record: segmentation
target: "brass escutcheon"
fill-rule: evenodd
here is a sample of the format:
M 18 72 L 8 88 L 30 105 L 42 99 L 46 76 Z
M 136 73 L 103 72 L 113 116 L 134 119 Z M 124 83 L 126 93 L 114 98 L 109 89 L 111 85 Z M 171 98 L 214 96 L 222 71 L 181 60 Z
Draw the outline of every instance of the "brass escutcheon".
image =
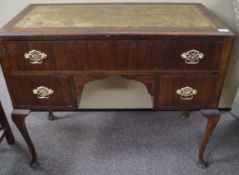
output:
M 50 94 L 51 95 L 55 92 L 53 90 L 43 86 L 39 86 L 41 87 L 37 87 L 36 89 L 33 89 L 33 94 L 37 96 L 37 98 L 42 99 L 49 99 L 50 98 Z
M 177 90 L 176 93 L 177 94 L 179 95 L 181 100 L 192 100 L 194 96 L 195 95 L 197 94 L 197 90 L 187 86 L 188 87 L 184 87 L 182 88 Z
M 47 56 L 46 54 L 36 50 L 32 50 L 30 51 L 24 55 L 25 59 L 29 60 L 29 63 L 34 64 L 42 64 L 44 59 L 48 58 L 47 57 Z
M 204 54 L 194 49 L 192 50 L 190 50 L 181 54 L 181 58 L 185 59 L 185 63 L 188 64 L 197 64 L 201 61 L 200 60 L 204 58 Z

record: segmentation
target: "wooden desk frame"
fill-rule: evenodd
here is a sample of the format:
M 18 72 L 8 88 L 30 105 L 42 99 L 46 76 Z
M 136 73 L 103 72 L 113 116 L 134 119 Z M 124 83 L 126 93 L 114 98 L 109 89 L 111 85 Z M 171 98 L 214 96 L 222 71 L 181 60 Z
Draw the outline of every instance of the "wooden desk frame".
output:
M 35 149 L 27 130 L 25 123 L 25 119 L 29 114 L 31 110 L 49 110 L 49 119 L 54 120 L 52 110 L 78 110 L 78 99 L 81 95 L 83 87 L 87 82 L 113 76 L 119 76 L 141 82 L 146 86 L 150 95 L 154 97 L 153 110 L 177 110 L 184 111 L 208 109 L 214 109 L 213 112 L 202 112 L 208 119 L 208 124 L 199 151 L 199 167 L 207 167 L 203 157 L 206 146 L 220 118 L 220 114 L 217 110 L 233 44 L 234 34 L 214 15 L 202 5 L 185 3 L 180 6 L 194 6 L 202 15 L 210 24 L 203 27 L 162 26 L 154 25 L 139 27 L 96 27 L 43 27 L 21 28 L 20 21 L 36 7 L 57 6 L 64 6 L 64 4 L 32 5 L 28 7 L 5 26 L 0 32 L 0 58 L 8 88 L 14 108 L 12 118 L 25 140 L 31 153 L 32 158 L 31 165 L 37 167 L 37 157 Z M 180 4 L 163 3 L 169 8 Z M 137 6 L 137 4 L 120 4 L 123 5 Z M 146 4 L 139 3 L 140 8 Z M 154 2 L 153 6 L 161 5 Z M 97 6 L 108 4 L 95 4 Z M 182 116 L 187 116 L 185 111 Z M 71 4 L 72 6 L 81 4 Z M 21 87 L 21 93 L 18 92 Z

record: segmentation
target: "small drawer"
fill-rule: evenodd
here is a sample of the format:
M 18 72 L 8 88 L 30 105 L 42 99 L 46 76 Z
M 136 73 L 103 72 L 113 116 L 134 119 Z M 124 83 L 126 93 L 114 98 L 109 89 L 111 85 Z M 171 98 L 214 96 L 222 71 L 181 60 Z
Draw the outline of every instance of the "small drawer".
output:
M 73 77 L 71 76 L 59 75 L 55 76 L 49 75 L 6 75 L 6 79 L 13 104 L 14 107 L 17 108 L 41 109 L 60 109 L 77 108 L 77 102 L 73 84 Z
M 183 108 L 204 108 L 213 108 L 217 107 L 218 100 L 220 95 L 218 90 L 217 89 L 217 84 L 218 78 L 215 76 L 182 76 L 184 77 L 178 76 L 164 76 L 160 78 L 159 83 L 159 94 L 158 101 L 159 99 L 158 105 L 159 109 L 161 107 Z

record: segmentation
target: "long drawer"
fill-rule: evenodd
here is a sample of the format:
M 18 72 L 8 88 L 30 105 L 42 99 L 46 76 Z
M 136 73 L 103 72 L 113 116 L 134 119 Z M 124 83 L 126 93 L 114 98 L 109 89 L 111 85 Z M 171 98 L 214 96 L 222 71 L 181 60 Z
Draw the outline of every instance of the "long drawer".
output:
M 169 107 L 170 108 L 187 108 L 191 109 L 196 108 L 213 108 L 217 107 L 218 103 L 218 97 L 220 96 L 217 85 L 218 83 L 218 76 L 193 76 L 187 75 L 189 76 L 163 76 L 158 79 L 159 87 L 157 90 L 159 91 L 158 102 L 158 107 L 161 108 Z
M 64 75 L 50 75 L 52 76 L 44 75 L 20 75 L 14 74 L 16 75 L 7 75 L 6 79 L 13 104 L 14 108 L 20 108 L 41 109 L 39 110 L 46 109 L 73 109 L 77 107 L 76 95 L 75 94 L 73 78 L 72 76 Z
M 208 70 L 213 71 L 217 71 L 220 62 L 223 45 L 223 39 L 214 38 L 216 39 L 201 40 L 203 39 L 173 40 L 102 40 L 81 40 L 73 41 L 69 40 L 63 41 L 3 41 L 2 43 L 4 47 L 2 59 L 3 59 L 2 63 L 5 70 L 77 70 L 85 71 L 98 70 L 107 71 L 111 70 L 140 71 L 180 70 L 192 70 L 203 71 Z

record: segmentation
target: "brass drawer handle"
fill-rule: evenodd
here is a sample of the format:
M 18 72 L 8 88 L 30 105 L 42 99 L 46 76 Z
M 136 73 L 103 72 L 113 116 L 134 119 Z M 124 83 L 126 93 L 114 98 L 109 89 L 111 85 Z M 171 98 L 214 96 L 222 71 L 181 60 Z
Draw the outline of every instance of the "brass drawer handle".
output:
M 185 63 L 188 64 L 197 64 L 201 61 L 199 60 L 204 58 L 204 54 L 198 51 L 193 49 L 194 50 L 190 50 L 181 54 L 181 58 L 185 59 Z
M 35 64 L 42 64 L 44 59 L 48 58 L 47 57 L 47 56 L 46 54 L 36 50 L 32 50 L 30 51 L 24 55 L 25 59 L 26 59 L 30 62 L 28 63 Z
M 50 98 L 50 94 L 51 95 L 55 92 L 53 90 L 43 86 L 39 86 L 41 87 L 37 87 L 36 89 L 33 89 L 33 94 L 37 96 L 37 98 L 42 99 L 49 99 Z
M 194 96 L 195 95 L 197 94 L 197 90 L 190 87 L 184 87 L 182 88 L 177 90 L 176 92 L 179 96 L 180 94 L 180 99 L 183 100 L 192 100 Z

